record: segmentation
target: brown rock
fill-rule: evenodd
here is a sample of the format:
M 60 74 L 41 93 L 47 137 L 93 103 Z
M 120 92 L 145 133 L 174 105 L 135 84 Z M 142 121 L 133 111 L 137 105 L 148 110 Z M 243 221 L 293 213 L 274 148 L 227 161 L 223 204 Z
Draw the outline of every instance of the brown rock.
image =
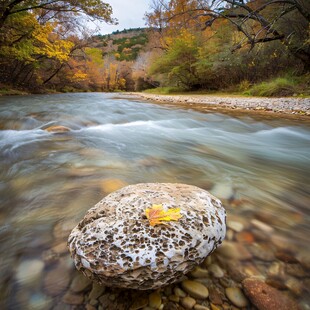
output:
M 246 278 L 242 283 L 245 293 L 254 305 L 260 310 L 300 310 L 300 309 L 297 303 L 286 295 L 280 291 L 268 285 L 262 281 L 254 278 Z
M 212 303 L 216 305 L 222 305 L 223 303 L 221 295 L 217 288 L 214 288 L 210 287 L 209 290 L 209 298 Z
M 78 305 L 83 304 L 84 298 L 84 296 L 83 295 L 79 295 L 73 294 L 69 292 L 68 292 L 63 296 L 62 300 L 64 303 L 72 305 Z
M 44 279 L 43 285 L 44 289 L 45 292 L 50 296 L 56 296 L 63 292 L 68 286 L 70 281 L 70 273 L 66 264 L 62 263 L 61 263 L 47 273 Z
M 286 263 L 298 263 L 298 260 L 294 257 L 292 253 L 287 252 L 283 250 L 280 250 L 275 253 L 276 258 Z
M 45 129 L 46 131 L 50 132 L 61 133 L 70 131 L 70 128 L 64 126 L 60 126 L 61 125 L 57 126 L 51 126 Z

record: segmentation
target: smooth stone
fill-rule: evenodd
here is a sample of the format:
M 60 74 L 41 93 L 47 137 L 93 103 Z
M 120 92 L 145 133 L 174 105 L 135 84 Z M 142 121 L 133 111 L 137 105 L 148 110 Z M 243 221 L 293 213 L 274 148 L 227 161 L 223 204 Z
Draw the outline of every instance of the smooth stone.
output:
M 180 297 L 176 295 L 171 295 L 167 298 L 169 298 L 169 300 L 174 302 L 179 303 L 180 299 Z
M 93 282 L 92 289 L 89 295 L 89 298 L 92 299 L 97 299 L 104 293 L 106 288 L 105 287 L 105 286 L 100 285 L 95 282 Z
M 222 310 L 222 308 L 212 303 L 210 304 L 211 310 Z
M 190 272 L 190 276 L 191 276 L 195 278 L 204 278 L 209 276 L 209 274 L 208 270 L 202 268 L 198 266 L 197 266 Z
M 255 241 L 254 237 L 252 233 L 245 231 L 244 231 L 237 233 L 235 236 L 237 241 L 241 243 L 251 244 Z
M 213 287 L 209 287 L 209 299 L 213 304 L 217 305 L 221 305 L 223 304 L 223 300 L 222 299 L 221 294 L 217 288 Z
M 155 309 L 159 309 L 161 305 L 162 301 L 161 294 L 157 291 L 154 292 L 149 295 L 149 306 Z
M 209 294 L 209 292 L 207 288 L 202 284 L 198 282 L 190 280 L 185 280 L 180 284 L 182 284 L 182 288 L 191 296 L 198 299 L 204 299 L 208 298 Z
M 301 278 L 306 276 L 306 273 L 300 264 L 286 264 L 286 270 L 287 274 L 298 277 L 302 277 Z
M 267 273 L 268 276 L 271 277 L 276 277 L 282 279 L 284 279 L 286 275 L 285 268 L 285 266 L 283 262 L 273 262 L 269 267 Z
M 98 309 L 94 306 L 90 304 L 87 304 L 85 309 L 88 310 L 96 310 Z
M 202 305 L 197 304 L 194 306 L 194 310 L 210 310 L 210 308 Z
M 70 272 L 68 268 L 68 265 L 64 262 L 62 262 L 52 269 L 47 272 L 44 278 L 43 285 L 44 291 L 50 296 L 56 296 L 62 293 L 68 286 L 70 282 Z
M 267 262 L 274 261 L 275 259 L 275 257 L 271 249 L 267 249 L 257 244 L 256 244 L 249 246 L 249 250 L 254 257 L 260 260 L 266 261 Z
M 73 294 L 69 292 L 68 292 L 63 296 L 62 300 L 64 303 L 72 305 L 79 305 L 83 304 L 84 300 L 84 296 L 82 295 Z
M 292 292 L 297 296 L 300 296 L 302 294 L 303 290 L 304 289 L 303 284 L 300 280 L 293 277 L 291 277 L 285 282 L 285 286 Z
M 51 126 L 47 128 L 43 129 L 49 132 L 60 133 L 66 132 L 70 131 L 70 128 L 64 126 L 58 125 L 60 126 Z
M 217 183 L 210 191 L 213 195 L 220 198 L 220 199 L 224 199 L 228 200 L 235 196 L 234 195 L 234 190 L 231 184 L 226 183 Z
M 244 225 L 242 223 L 235 221 L 229 221 L 228 219 L 227 223 L 227 227 L 231 229 L 236 232 L 240 232 L 244 229 Z
M 225 289 L 225 293 L 227 297 L 235 306 L 240 307 L 240 308 L 245 307 L 248 305 L 248 301 L 241 289 L 237 287 L 230 287 Z
M 279 250 L 275 253 L 275 257 L 280 260 L 286 263 L 298 263 L 298 261 L 294 256 L 294 254 L 283 250 Z
M 252 219 L 250 223 L 256 228 L 261 230 L 267 233 L 272 233 L 274 230 L 274 228 L 263 222 L 256 219 Z
M 63 242 L 58 244 L 52 247 L 51 250 L 55 253 L 61 255 L 68 253 L 68 251 L 67 242 L 65 241 Z
M 242 283 L 244 291 L 247 296 L 256 307 L 260 310 L 298 310 L 300 309 L 296 301 L 290 298 L 285 294 L 272 287 L 260 280 L 253 278 L 246 278 Z
M 77 293 L 84 292 L 89 290 L 92 284 L 92 282 L 82 274 L 77 274 L 72 281 L 71 285 L 70 286 L 70 290 L 75 293 Z
M 102 189 L 104 193 L 110 193 L 128 185 L 127 183 L 119 179 L 105 179 L 100 182 L 101 189 Z
M 179 287 L 175 287 L 174 290 L 174 294 L 179 297 L 186 297 L 187 294 L 181 289 Z
M 181 305 L 186 309 L 192 309 L 196 303 L 196 300 L 191 297 L 188 296 L 181 299 Z
M 52 299 L 42 294 L 38 293 L 37 293 L 33 295 L 32 294 L 29 300 L 28 304 L 26 308 L 28 309 L 35 310 L 41 310 L 50 309 L 52 301 Z
M 213 277 L 218 278 L 222 278 L 224 276 L 224 272 L 218 264 L 211 264 L 208 268 L 209 271 Z
M 227 258 L 239 260 L 248 260 L 252 258 L 252 254 L 241 244 L 236 242 L 224 241 L 222 245 L 222 246 L 217 249 L 217 254 L 225 256 Z
M 139 296 L 130 307 L 129 310 L 138 310 L 148 306 L 149 300 L 150 299 L 145 296 Z
M 20 284 L 27 285 L 32 284 L 36 282 L 41 278 L 42 272 L 44 268 L 44 262 L 40 260 L 36 259 L 31 259 L 33 260 L 26 260 L 21 262 L 17 269 L 16 275 L 16 279 Z
M 228 229 L 226 233 L 226 240 L 231 241 L 233 241 L 235 234 L 233 230 L 232 229 Z

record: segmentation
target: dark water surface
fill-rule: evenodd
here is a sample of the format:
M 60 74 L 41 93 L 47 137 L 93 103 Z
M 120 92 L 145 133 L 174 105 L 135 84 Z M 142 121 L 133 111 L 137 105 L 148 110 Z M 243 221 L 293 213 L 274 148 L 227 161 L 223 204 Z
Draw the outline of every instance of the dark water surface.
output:
M 66 288 L 54 289 L 50 272 L 61 259 L 63 270 L 72 270 L 72 264 L 65 246 L 65 242 L 70 230 L 83 216 L 86 211 L 108 193 L 124 185 L 145 182 L 177 182 L 191 184 L 207 189 L 223 201 L 232 222 L 241 224 L 229 229 L 228 238 L 233 240 L 240 229 L 256 236 L 267 232 L 269 252 L 283 250 L 309 265 L 309 251 L 310 128 L 308 124 L 281 120 L 255 120 L 248 116 L 234 117 L 217 113 L 206 113 L 146 103 L 111 94 L 92 93 L 88 94 L 67 94 L 0 97 L 0 299 L 5 309 L 47 309 L 57 307 Z M 307 292 L 304 284 L 300 293 L 289 292 L 305 310 L 310 308 Z M 275 260 L 265 264 L 256 263 L 254 254 L 253 262 L 265 277 L 271 265 L 279 262 Z M 71 131 L 57 134 L 43 130 L 53 125 L 67 126 Z M 304 268 L 304 274 L 289 275 L 302 283 L 309 282 L 309 273 Z

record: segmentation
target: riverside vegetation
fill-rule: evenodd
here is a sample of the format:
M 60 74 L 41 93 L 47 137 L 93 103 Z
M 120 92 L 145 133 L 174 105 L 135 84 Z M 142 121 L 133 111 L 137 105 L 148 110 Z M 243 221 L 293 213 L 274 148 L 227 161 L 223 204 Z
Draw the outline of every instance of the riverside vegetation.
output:
M 160 86 L 166 91 L 201 91 L 212 92 L 221 91 L 258 96 L 309 96 L 310 83 L 309 68 L 310 59 L 309 20 L 309 10 L 307 3 L 293 0 L 273 1 L 252 0 L 245 4 L 241 1 L 221 0 L 208 5 L 206 1 L 188 0 L 174 1 L 154 0 L 150 9 L 146 14 L 147 27 L 142 29 L 132 29 L 116 32 L 109 35 L 99 35 L 84 28 L 86 17 L 109 23 L 116 23 L 111 17 L 112 7 L 97 0 L 90 2 L 81 0 L 77 6 L 70 1 L 5 1 L 0 11 L 0 93 L 7 94 L 26 92 L 53 92 L 134 90 L 139 91 Z M 164 91 L 161 87 L 158 92 Z

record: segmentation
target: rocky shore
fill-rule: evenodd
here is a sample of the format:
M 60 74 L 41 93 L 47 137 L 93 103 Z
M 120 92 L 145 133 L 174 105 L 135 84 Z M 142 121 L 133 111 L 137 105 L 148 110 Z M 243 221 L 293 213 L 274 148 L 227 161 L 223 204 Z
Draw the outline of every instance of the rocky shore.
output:
M 185 105 L 192 107 L 197 107 L 201 108 L 203 106 L 208 109 L 213 110 L 225 109 L 253 111 L 260 112 L 271 112 L 281 114 L 293 114 L 303 116 L 310 116 L 310 98 L 298 98 L 290 97 L 276 98 L 254 97 L 226 96 L 200 95 L 162 95 L 142 93 L 131 93 L 137 96 L 144 99 L 158 102 Z

